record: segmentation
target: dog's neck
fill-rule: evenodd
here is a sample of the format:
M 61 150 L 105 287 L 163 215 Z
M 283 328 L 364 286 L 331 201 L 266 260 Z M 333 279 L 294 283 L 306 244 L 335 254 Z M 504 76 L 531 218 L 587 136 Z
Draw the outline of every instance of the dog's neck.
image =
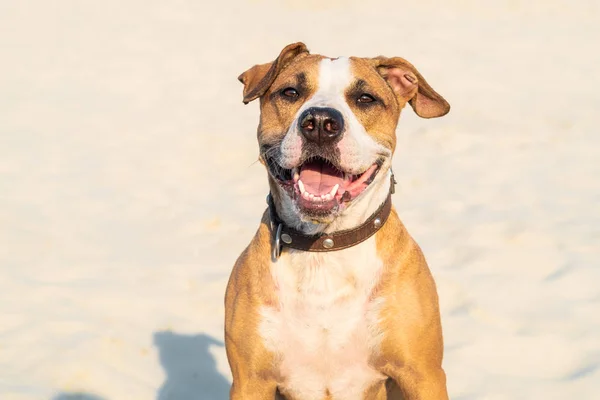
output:
M 390 192 L 391 178 L 391 169 L 388 169 L 385 174 L 381 174 L 358 198 L 354 200 L 337 216 L 330 223 L 317 223 L 302 221 L 299 216 L 291 199 L 286 195 L 280 198 L 278 203 L 277 212 L 278 216 L 286 225 L 299 231 L 307 235 L 315 235 L 321 233 L 331 233 L 354 228 L 362 224 L 383 204 Z

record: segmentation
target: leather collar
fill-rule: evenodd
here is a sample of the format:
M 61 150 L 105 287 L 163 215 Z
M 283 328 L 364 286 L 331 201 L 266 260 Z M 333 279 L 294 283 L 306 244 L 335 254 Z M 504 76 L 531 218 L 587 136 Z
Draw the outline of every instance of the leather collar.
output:
M 274 202 L 270 193 L 267 197 L 267 203 L 269 207 L 269 213 L 271 224 L 271 231 L 273 235 L 272 252 L 273 260 L 279 259 L 283 246 L 299 250 L 313 252 L 327 252 L 340 250 L 354 246 L 364 241 L 376 233 L 385 223 L 391 211 L 392 205 L 391 195 L 395 192 L 395 180 L 392 172 L 390 178 L 391 181 L 389 194 L 383 204 L 362 224 L 354 228 L 330 233 L 322 233 L 315 235 L 307 235 L 299 231 L 285 225 L 278 216 L 276 211 Z

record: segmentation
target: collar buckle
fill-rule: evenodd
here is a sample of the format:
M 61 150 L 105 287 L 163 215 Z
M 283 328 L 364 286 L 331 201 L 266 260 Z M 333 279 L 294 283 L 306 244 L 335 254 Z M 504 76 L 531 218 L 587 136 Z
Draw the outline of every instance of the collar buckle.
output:
M 272 248 L 272 261 L 277 261 L 281 254 L 282 246 L 281 239 L 281 235 L 283 227 L 283 224 L 279 223 L 276 230 L 273 241 Z

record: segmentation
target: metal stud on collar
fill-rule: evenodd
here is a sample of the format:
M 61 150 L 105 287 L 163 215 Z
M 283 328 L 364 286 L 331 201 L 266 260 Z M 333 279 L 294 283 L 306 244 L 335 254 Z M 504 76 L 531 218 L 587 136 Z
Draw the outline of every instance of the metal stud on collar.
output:
M 282 233 L 281 235 L 281 239 L 284 243 L 289 244 L 293 243 L 292 242 L 292 238 L 289 234 L 285 233 Z
M 381 219 L 380 218 L 376 218 L 373 222 L 374 228 L 379 229 L 381 227 L 382 223 Z
M 333 247 L 334 245 L 334 241 L 330 238 L 326 238 L 328 239 L 323 240 L 323 247 L 328 249 Z

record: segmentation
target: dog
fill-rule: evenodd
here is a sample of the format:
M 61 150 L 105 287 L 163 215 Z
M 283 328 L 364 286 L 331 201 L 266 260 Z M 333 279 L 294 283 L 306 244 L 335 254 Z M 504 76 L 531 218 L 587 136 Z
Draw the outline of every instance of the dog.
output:
M 302 42 L 287 45 L 273 62 L 253 66 L 238 77 L 243 84 L 243 103 L 260 99 L 260 122 L 258 126 L 259 159 L 267 168 L 270 191 L 267 207 L 256 235 L 235 263 L 225 295 L 225 339 L 227 355 L 233 377 L 230 400 L 286 399 L 291 400 L 368 399 L 447 400 L 446 375 L 442 367 L 443 341 L 436 286 L 420 248 L 406 230 L 390 202 L 395 183 L 391 167 L 396 141 L 395 133 L 401 111 L 407 103 L 422 118 L 440 117 L 448 113 L 451 106 L 434 90 L 412 64 L 399 57 L 388 58 L 328 57 L 310 53 Z

